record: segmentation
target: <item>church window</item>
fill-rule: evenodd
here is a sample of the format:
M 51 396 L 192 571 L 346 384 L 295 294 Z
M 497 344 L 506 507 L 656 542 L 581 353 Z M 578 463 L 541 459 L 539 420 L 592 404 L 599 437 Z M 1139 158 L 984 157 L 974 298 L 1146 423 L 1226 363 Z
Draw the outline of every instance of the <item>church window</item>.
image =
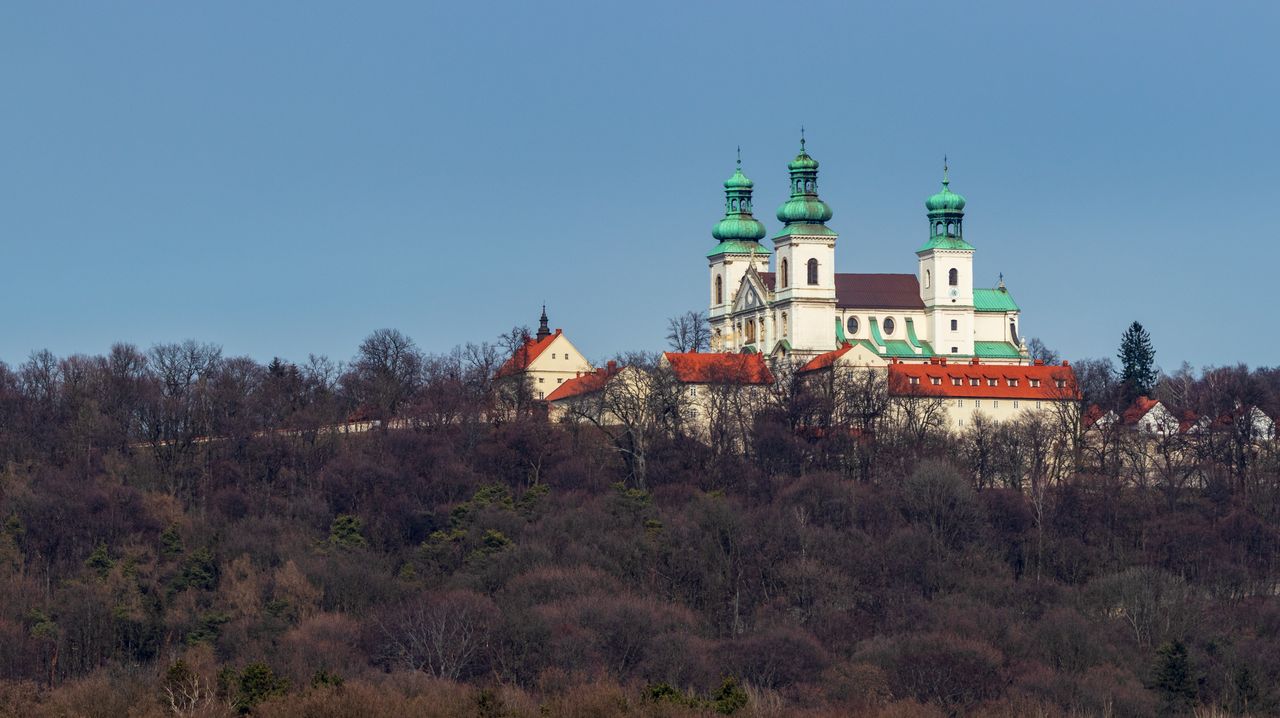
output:
M 931 288 L 931 271 L 926 268 L 924 275 L 924 285 L 926 289 Z
M 949 270 L 949 286 L 958 286 L 958 270 L 954 268 Z
M 884 334 L 887 335 L 892 335 L 895 328 L 895 323 L 892 317 L 886 317 L 883 324 Z
M 789 263 L 787 259 L 783 258 L 780 263 L 780 269 L 779 273 L 780 284 L 782 288 L 787 288 L 789 285 Z
M 812 258 L 808 260 L 807 267 L 807 280 L 809 285 L 816 285 L 819 283 L 818 274 L 818 262 L 816 258 Z
M 849 316 L 846 323 L 847 334 L 852 335 L 856 335 L 860 327 L 858 318 L 855 316 Z
M 723 303 L 723 281 L 721 275 L 716 275 L 714 282 L 714 286 L 715 304 L 719 304 Z
M 747 343 L 751 343 L 755 342 L 756 336 L 756 327 L 754 319 L 748 319 L 746 323 L 746 339 Z
M 951 331 L 958 331 L 958 320 L 952 319 L 950 321 L 950 325 Z

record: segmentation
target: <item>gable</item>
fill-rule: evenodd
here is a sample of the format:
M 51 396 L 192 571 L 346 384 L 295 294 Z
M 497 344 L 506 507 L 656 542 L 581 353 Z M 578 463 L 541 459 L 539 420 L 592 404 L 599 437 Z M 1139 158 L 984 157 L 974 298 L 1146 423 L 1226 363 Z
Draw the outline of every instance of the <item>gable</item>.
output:
M 765 304 L 763 298 L 763 287 L 758 282 L 752 281 L 751 273 L 743 277 L 736 295 L 733 308 L 735 312 L 762 308 Z
M 550 342 L 533 358 L 527 363 L 527 371 L 591 371 L 591 367 L 582 354 L 563 334 L 555 334 Z

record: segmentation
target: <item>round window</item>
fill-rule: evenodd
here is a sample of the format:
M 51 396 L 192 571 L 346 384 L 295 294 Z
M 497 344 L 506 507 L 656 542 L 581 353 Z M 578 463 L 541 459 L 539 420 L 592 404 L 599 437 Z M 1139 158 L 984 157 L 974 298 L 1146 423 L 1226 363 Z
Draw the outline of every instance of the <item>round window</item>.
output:
M 850 316 L 847 320 L 846 326 L 848 335 L 853 335 L 857 333 L 859 328 L 859 322 L 857 318 L 858 317 Z
M 893 334 L 895 328 L 895 324 L 894 320 L 890 317 L 885 317 L 883 324 L 883 328 L 884 334 L 889 335 Z

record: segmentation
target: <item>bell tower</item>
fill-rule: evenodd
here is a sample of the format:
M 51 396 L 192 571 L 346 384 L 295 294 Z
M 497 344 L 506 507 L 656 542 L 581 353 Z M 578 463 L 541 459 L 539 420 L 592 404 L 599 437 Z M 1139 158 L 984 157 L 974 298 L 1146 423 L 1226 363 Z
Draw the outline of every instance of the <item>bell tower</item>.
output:
M 925 200 L 929 225 L 929 240 L 917 253 L 919 264 L 919 282 L 921 297 L 929 317 L 930 341 L 938 355 L 972 355 L 974 350 L 973 263 L 974 247 L 964 239 L 963 221 L 966 199 L 949 188 L 949 167 L 944 159 L 944 172 L 941 190 Z
M 832 209 L 819 198 L 817 188 L 818 162 L 807 153 L 802 128 L 799 153 L 788 165 L 790 177 L 790 198 L 778 209 L 777 216 L 785 225 L 773 239 L 777 255 L 776 262 L 775 296 L 780 310 L 789 314 L 788 340 L 793 352 L 802 356 L 829 351 L 836 347 L 835 325 L 836 301 L 834 257 L 837 233 L 824 224 L 832 217 Z
M 736 167 L 732 176 L 724 182 L 725 194 L 725 216 L 713 227 L 712 236 L 719 242 L 708 255 L 710 287 L 710 302 L 708 316 L 711 332 L 711 347 L 713 351 L 723 351 L 737 346 L 737 339 L 732 336 L 733 326 L 730 320 L 734 298 L 750 266 L 761 272 L 768 270 L 770 252 L 758 242 L 767 234 L 764 227 L 752 214 L 753 182 L 742 173 L 740 147 Z

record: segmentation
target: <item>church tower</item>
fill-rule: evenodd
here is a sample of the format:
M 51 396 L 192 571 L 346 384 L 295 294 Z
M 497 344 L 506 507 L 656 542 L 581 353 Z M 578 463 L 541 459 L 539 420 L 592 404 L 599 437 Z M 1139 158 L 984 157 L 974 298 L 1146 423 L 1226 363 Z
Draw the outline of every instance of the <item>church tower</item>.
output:
M 722 351 L 738 344 L 728 315 L 732 312 L 735 296 L 749 267 L 754 267 L 757 272 L 767 272 L 770 252 L 758 242 L 766 235 L 765 227 L 752 216 L 753 182 L 742 173 L 740 151 L 733 176 L 724 182 L 725 194 L 725 216 L 713 227 L 712 234 L 718 243 L 707 256 L 710 270 L 710 303 L 708 317 L 712 335 L 711 344 L 713 351 Z
M 779 316 L 776 320 L 785 331 L 779 331 L 778 337 L 787 341 L 793 351 L 802 355 L 824 352 L 836 348 L 836 299 L 834 259 L 837 233 L 824 224 L 832 217 L 832 209 L 819 198 L 817 190 L 818 162 L 807 153 L 802 131 L 800 152 L 788 165 L 790 176 L 790 198 L 778 209 L 777 216 L 785 225 L 773 241 L 776 252 L 775 293 Z
M 930 238 L 917 253 L 919 261 L 919 283 L 922 299 L 929 317 L 931 344 L 938 355 L 972 355 L 974 351 L 974 330 L 973 256 L 975 248 L 964 240 L 963 223 L 965 198 L 949 189 L 948 169 L 944 160 L 944 173 L 941 190 L 926 200 Z

